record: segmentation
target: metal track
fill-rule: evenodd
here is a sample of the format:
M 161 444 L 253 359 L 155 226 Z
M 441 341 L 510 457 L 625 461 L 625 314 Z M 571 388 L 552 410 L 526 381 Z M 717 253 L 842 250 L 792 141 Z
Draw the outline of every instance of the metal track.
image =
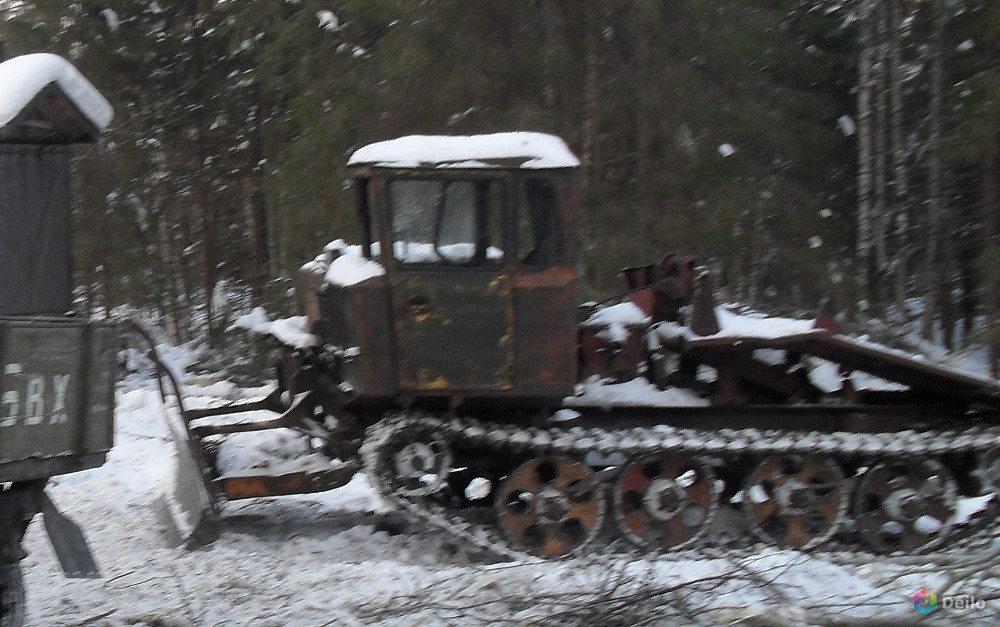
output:
M 482 450 L 484 455 L 563 455 L 581 459 L 589 453 L 604 455 L 619 453 L 629 458 L 664 451 L 678 451 L 725 462 L 726 458 L 783 454 L 825 454 L 841 461 L 870 462 L 958 453 L 978 453 L 1000 448 L 1000 427 L 974 427 L 962 430 L 916 432 L 854 433 L 791 432 L 778 430 L 732 429 L 709 431 L 676 428 L 668 425 L 623 430 L 539 428 L 487 423 L 472 419 L 445 418 L 422 414 L 397 413 L 389 416 L 370 428 L 361 451 L 364 466 L 382 496 L 414 517 L 507 560 L 535 560 L 540 559 L 509 545 L 496 528 L 467 519 L 460 509 L 443 507 L 433 496 L 405 497 L 392 489 L 392 479 L 386 463 L 388 443 L 404 441 L 412 430 L 433 431 L 455 445 Z M 995 498 L 988 509 L 965 525 L 954 527 L 940 550 L 918 555 L 921 563 L 956 562 L 956 552 L 982 551 L 1000 536 L 998 505 Z M 670 553 L 670 557 L 684 559 L 720 557 L 759 551 L 765 545 L 748 536 L 733 542 L 720 542 L 708 534 L 691 547 Z M 855 544 L 837 540 L 809 553 L 837 563 L 857 563 L 889 558 L 907 560 L 913 557 L 900 554 L 876 555 Z M 611 542 L 610 550 L 640 552 L 623 540 Z

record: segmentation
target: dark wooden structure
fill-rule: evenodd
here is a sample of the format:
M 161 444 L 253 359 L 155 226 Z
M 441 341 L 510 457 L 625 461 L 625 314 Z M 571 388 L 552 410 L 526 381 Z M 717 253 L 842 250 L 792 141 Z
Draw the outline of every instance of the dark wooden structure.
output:
M 71 301 L 70 144 L 97 141 L 102 131 L 58 80 L 40 89 L 13 118 L 0 126 L 0 315 L 46 314 L 61 315 L 71 310 Z

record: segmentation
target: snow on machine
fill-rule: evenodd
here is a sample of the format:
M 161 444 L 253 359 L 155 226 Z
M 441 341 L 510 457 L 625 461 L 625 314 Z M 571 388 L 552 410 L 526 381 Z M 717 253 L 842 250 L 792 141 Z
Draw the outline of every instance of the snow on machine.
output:
M 17 627 L 23 623 L 25 610 L 19 563 L 26 555 L 20 544 L 30 522 L 39 512 L 64 572 L 71 577 L 97 577 L 97 567 L 80 529 L 58 511 L 43 489 L 51 477 L 100 466 L 112 446 L 118 331 L 113 323 L 71 316 L 70 235 L 70 144 L 96 141 L 113 114 L 109 105 L 91 84 L 61 57 L 35 53 L 0 63 L 0 627 Z
M 924 551 L 991 528 L 992 503 L 1000 478 L 1000 383 L 845 335 L 826 312 L 807 322 L 742 313 L 713 304 L 710 278 L 692 257 L 671 253 L 655 264 L 624 270 L 627 291 L 604 303 L 578 305 L 578 161 L 558 137 L 523 132 L 467 137 L 411 136 L 362 147 L 348 160 L 361 228 L 359 245 L 334 242 L 301 269 L 296 287 L 301 317 L 249 324 L 276 337 L 282 347 L 274 393 L 257 403 L 183 410 L 172 418 L 182 461 L 178 489 L 167 501 L 184 538 L 205 542 L 218 534 L 220 503 L 229 500 L 336 488 L 362 470 L 383 497 L 416 518 L 505 556 L 561 557 L 593 544 L 658 552 L 760 541 L 798 550 L 833 544 L 884 553 Z M 298 438 L 298 451 L 237 468 L 231 463 L 246 442 Z M 175 381 L 170 394 L 184 405 Z M 978 516 L 962 513 L 978 502 Z

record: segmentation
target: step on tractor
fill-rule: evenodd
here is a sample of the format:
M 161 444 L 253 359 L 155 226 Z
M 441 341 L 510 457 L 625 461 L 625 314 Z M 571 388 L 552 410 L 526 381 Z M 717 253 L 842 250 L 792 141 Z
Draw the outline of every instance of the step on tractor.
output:
M 183 541 L 210 542 L 219 534 L 221 504 L 229 500 L 330 490 L 363 471 L 381 496 L 416 519 L 504 556 L 556 558 L 585 550 L 657 553 L 759 544 L 803 551 L 823 546 L 884 554 L 916 553 L 994 534 L 994 497 L 1000 483 L 1000 383 L 845 334 L 826 309 L 811 320 L 768 317 L 714 302 L 710 275 L 692 255 L 668 254 L 656 263 L 625 269 L 622 294 L 601 303 L 579 303 L 578 161 L 557 136 L 517 132 L 477 136 L 411 136 L 369 145 L 354 152 L 348 163 L 361 228 L 357 245 L 335 240 L 299 272 L 296 290 L 300 316 L 259 325 L 280 345 L 275 391 L 259 401 L 201 408 L 185 407 L 178 380 L 164 378 L 164 394 L 181 408 L 169 415 L 180 459 L 178 488 L 163 501 Z M 269 435 L 278 443 L 299 439 L 298 449 L 275 454 L 276 462 L 233 467 L 243 438 Z

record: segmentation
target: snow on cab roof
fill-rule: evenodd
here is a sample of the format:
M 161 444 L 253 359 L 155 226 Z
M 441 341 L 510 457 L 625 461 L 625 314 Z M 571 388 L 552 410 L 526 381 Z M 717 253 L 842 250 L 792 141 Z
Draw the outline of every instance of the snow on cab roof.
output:
M 107 127 L 113 116 L 113 108 L 96 88 L 73 66 L 63 58 L 50 53 L 37 53 L 15 57 L 0 64 L 0 136 L 9 133 L 8 125 L 19 122 L 22 113 L 31 108 L 39 94 L 49 86 L 54 84 L 77 110 L 93 125 L 99 134 Z
M 549 134 L 530 132 L 507 132 L 493 134 L 465 136 L 446 136 L 412 135 L 368 145 L 357 150 L 349 159 L 348 165 L 369 165 L 381 167 L 413 168 L 417 167 L 440 168 L 483 168 L 516 167 L 528 169 L 568 168 L 579 166 L 579 161 L 560 138 Z

